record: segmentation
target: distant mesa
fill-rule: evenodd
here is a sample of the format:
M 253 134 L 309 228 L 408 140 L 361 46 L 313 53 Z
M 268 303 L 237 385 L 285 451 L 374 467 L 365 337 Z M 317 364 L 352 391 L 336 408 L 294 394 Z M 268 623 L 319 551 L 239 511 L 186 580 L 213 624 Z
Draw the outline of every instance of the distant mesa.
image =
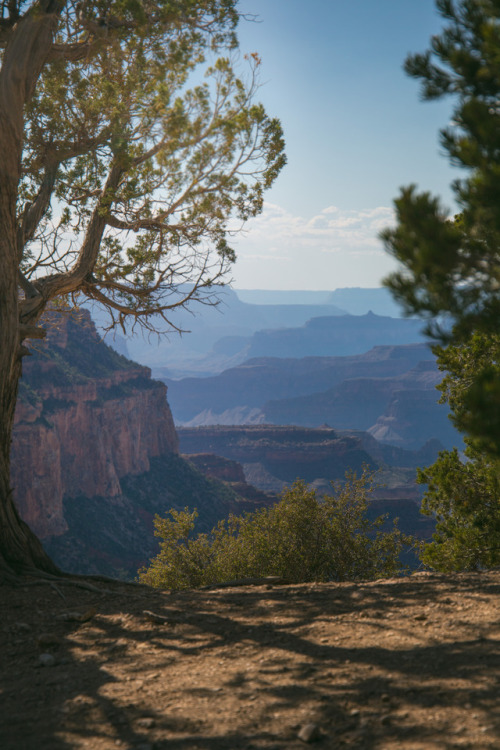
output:
M 247 290 L 235 289 L 236 293 L 240 301 L 256 305 L 334 305 L 345 313 L 356 315 L 366 314 L 368 310 L 372 310 L 375 314 L 383 316 L 401 317 L 401 307 L 396 303 L 388 290 L 384 288 L 371 288 L 350 287 L 337 289 L 332 291 L 280 290 Z
M 220 304 L 216 307 L 193 304 L 189 310 L 176 310 L 175 323 L 186 333 L 181 337 L 175 332 L 164 338 L 143 336 L 138 332 L 128 335 L 125 342 L 109 333 L 105 341 L 118 351 L 152 368 L 156 377 L 178 379 L 191 376 L 206 377 L 237 365 L 252 356 L 266 355 L 270 352 L 259 349 L 263 341 L 252 338 L 258 332 L 267 332 L 279 329 L 300 329 L 314 318 L 352 315 L 365 316 L 370 309 L 376 316 L 400 318 L 401 312 L 386 289 L 340 289 L 333 291 L 305 291 L 233 290 L 227 286 L 215 290 L 220 298 Z M 406 343 L 423 339 L 414 337 L 413 333 L 404 341 L 380 337 L 362 342 L 355 350 L 346 348 L 346 341 L 318 341 L 321 349 L 313 348 L 310 329 L 307 333 L 309 339 L 304 350 L 296 349 L 285 356 L 338 355 L 362 352 L 377 344 Z M 109 322 L 106 312 L 93 302 L 88 306 L 99 329 L 104 330 Z M 289 346 L 301 346 L 296 341 Z M 406 329 L 412 331 L 411 323 Z
M 343 356 L 363 353 L 375 346 L 382 345 L 403 345 L 425 341 L 420 320 L 398 319 L 376 315 L 371 311 L 364 315 L 356 316 L 351 315 L 314 317 L 299 328 L 290 328 L 278 330 L 263 330 L 253 334 L 246 352 L 248 358 L 271 356 L 278 357 Z

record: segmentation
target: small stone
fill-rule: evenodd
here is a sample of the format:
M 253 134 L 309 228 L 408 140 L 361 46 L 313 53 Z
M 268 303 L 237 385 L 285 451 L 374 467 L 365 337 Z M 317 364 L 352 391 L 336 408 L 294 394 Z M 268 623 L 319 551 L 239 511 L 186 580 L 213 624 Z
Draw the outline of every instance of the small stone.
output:
M 385 693 L 381 695 L 381 700 L 384 702 L 389 702 L 390 698 L 391 697 L 387 694 Z
M 49 667 L 54 666 L 56 662 L 55 658 L 52 654 L 48 653 L 42 653 L 39 657 L 38 661 L 39 665 L 45 667 Z
M 414 620 L 419 621 L 423 621 L 427 620 L 427 614 L 423 613 L 422 613 L 414 616 Z
M 155 725 L 155 720 L 151 717 L 143 717 L 145 718 L 138 719 L 137 724 L 139 726 L 145 728 L 153 728 Z
M 301 740 L 306 743 L 311 743 L 320 739 L 320 734 L 319 727 L 313 723 L 309 723 L 302 726 L 298 732 L 297 737 Z
M 391 716 L 389 715 L 384 715 L 381 720 L 381 724 L 384 726 L 388 726 L 391 722 Z

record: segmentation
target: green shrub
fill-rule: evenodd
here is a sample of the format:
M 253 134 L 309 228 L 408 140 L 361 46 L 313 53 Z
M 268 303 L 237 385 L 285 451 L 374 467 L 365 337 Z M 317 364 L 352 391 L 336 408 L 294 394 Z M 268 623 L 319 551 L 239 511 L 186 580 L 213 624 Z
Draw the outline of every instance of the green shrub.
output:
M 221 522 L 208 534 L 193 535 L 197 514 L 196 510 L 169 511 L 170 518 L 155 517 L 155 534 L 161 539 L 159 555 L 151 561 L 150 566 L 139 571 L 140 581 L 157 587 L 175 589 L 191 588 L 247 577 L 280 576 L 290 582 L 359 580 L 390 576 L 400 572 L 400 553 L 412 540 L 401 533 L 395 524 L 390 531 L 381 531 L 384 516 L 372 521 L 367 519 L 368 496 L 372 489 L 372 477 L 365 472 L 360 478 L 349 474 L 346 484 L 332 483 L 333 493 L 320 498 L 301 480 L 283 492 L 279 502 L 273 506 L 240 517 L 232 516 Z
M 473 448 L 470 440 L 466 438 L 466 461 L 462 460 L 457 450 L 441 452 L 433 465 L 423 470 L 419 470 L 418 481 L 429 486 L 423 498 L 422 513 L 436 517 L 436 531 L 431 542 L 421 548 L 421 561 L 430 567 L 443 572 L 467 571 L 493 568 L 500 565 L 500 460 L 486 456 Z

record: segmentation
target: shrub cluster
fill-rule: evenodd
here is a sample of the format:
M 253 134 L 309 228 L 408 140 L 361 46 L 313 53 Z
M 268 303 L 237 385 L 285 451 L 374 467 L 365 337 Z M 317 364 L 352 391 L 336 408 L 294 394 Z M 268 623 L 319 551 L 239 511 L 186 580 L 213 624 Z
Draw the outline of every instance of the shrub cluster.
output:
M 332 483 L 333 494 L 320 497 L 301 480 L 285 490 L 276 505 L 238 517 L 233 515 L 222 521 L 208 534 L 193 534 L 198 512 L 170 510 L 165 518 L 155 517 L 155 533 L 161 540 L 159 553 L 149 566 L 138 572 L 141 582 L 157 587 L 173 589 L 193 588 L 246 577 L 280 576 L 290 582 L 364 580 L 395 575 L 401 572 L 400 554 L 413 540 L 401 533 L 395 521 L 390 531 L 382 531 L 385 516 L 370 522 L 367 516 L 368 500 L 373 478 L 365 472 L 360 478 L 348 474 L 346 484 Z

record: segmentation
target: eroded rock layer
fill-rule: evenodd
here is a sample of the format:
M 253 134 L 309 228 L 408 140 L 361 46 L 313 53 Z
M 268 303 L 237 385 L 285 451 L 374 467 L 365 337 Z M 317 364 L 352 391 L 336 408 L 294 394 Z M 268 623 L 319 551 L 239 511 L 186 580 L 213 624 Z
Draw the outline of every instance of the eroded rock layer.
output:
M 25 360 L 16 417 L 12 454 L 12 482 L 21 515 L 41 538 L 62 534 L 68 529 L 63 510 L 63 496 L 100 496 L 118 504 L 123 503 L 121 481 L 125 476 L 143 474 L 149 470 L 151 458 L 178 452 L 177 436 L 166 397 L 166 387 L 160 382 L 151 380 L 150 370 L 129 361 L 112 350 L 99 337 L 87 311 L 71 314 L 49 314 L 47 322 L 47 339 L 32 346 L 32 356 Z

